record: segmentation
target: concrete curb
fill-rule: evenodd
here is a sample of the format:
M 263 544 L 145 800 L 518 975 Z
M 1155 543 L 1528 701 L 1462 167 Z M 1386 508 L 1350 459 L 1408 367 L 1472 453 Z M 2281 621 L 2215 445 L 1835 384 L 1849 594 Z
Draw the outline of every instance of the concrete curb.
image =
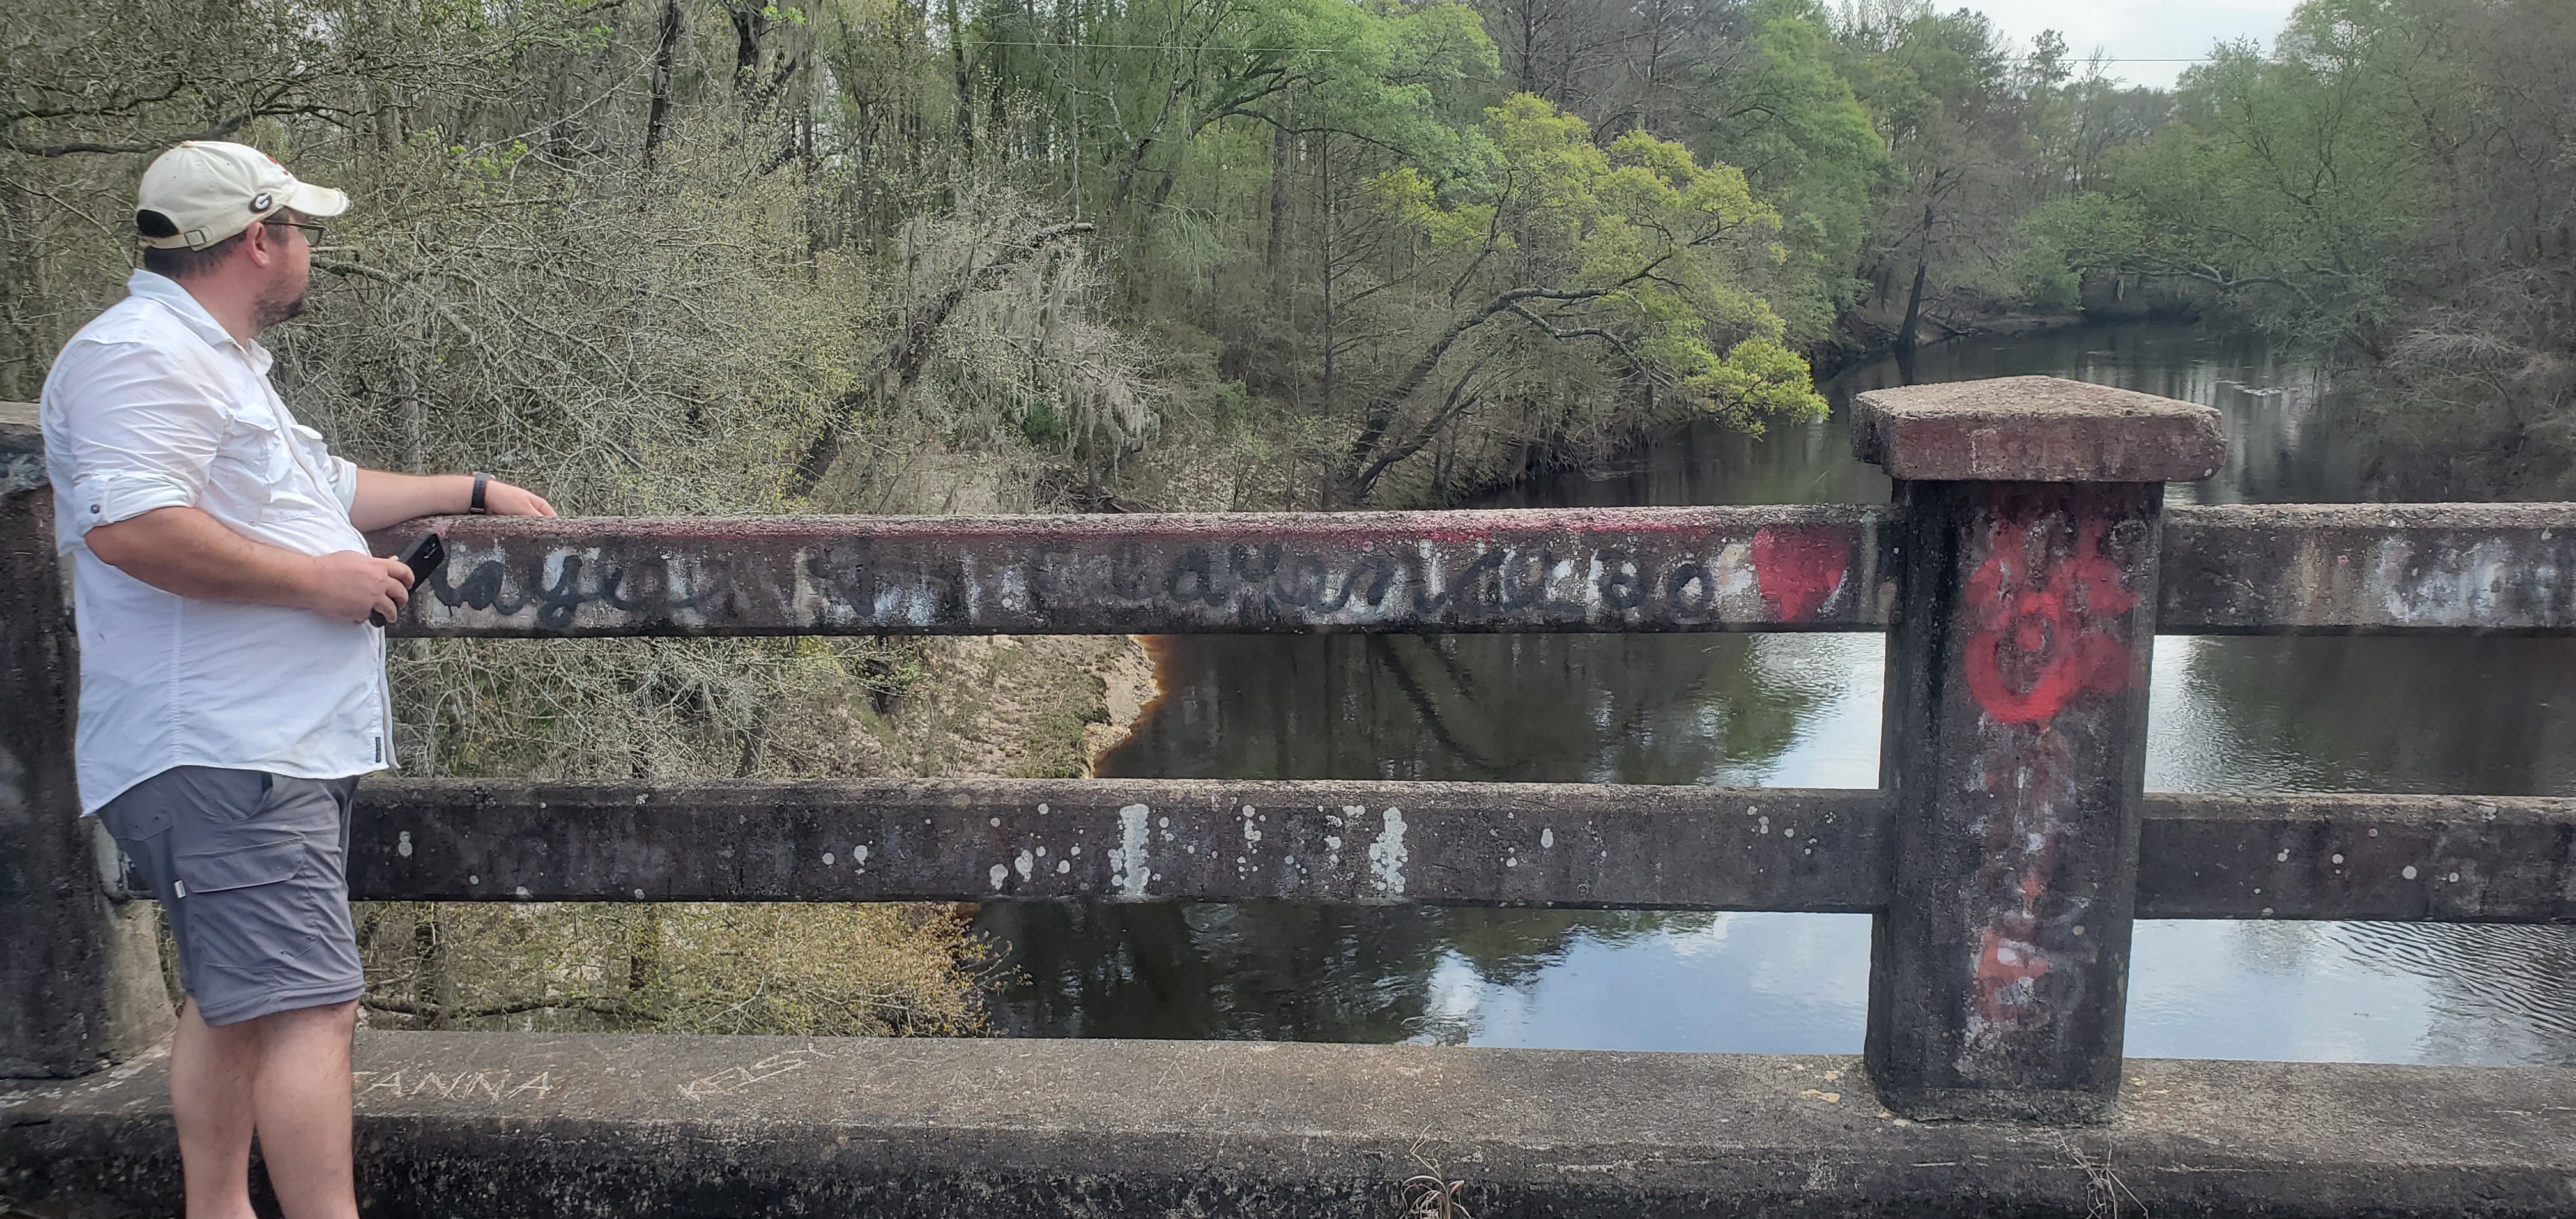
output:
M 2130 1060 L 2116 1121 L 2079 1131 L 2020 1124 L 1917 1124 L 1883 1114 L 1852 1058 L 1578 1052 L 1350 1045 L 513 1034 L 366 1033 L 359 1042 L 361 1206 L 371 1216 L 715 1216 L 789 1214 L 923 1217 L 1104 1215 L 1398 1216 L 1400 1182 L 1435 1165 L 1478 1219 L 1549 1215 L 2092 1215 L 2214 1216 L 2540 1216 L 2576 1213 L 2576 1071 Z M 64 1084 L 0 1084 L 0 1193 L 39 1215 L 119 1216 L 175 1213 L 178 1179 L 160 1058 Z

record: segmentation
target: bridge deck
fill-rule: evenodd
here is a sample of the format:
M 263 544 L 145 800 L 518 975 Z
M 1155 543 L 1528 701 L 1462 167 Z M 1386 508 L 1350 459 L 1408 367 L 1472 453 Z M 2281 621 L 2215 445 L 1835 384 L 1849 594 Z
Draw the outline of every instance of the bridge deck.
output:
M 1692 1055 L 1345 1045 L 362 1033 L 358 1064 L 361 1209 L 378 1217 L 472 1215 L 482 1219 L 833 1214 L 903 1218 L 1249 1213 L 1271 1218 L 1396 1215 L 1399 1182 L 1436 1163 L 1478 1219 L 1549 1214 L 2043 1215 L 2536 1216 L 2576 1212 L 2576 1071 L 2131 1060 L 2117 1120 L 2074 1132 L 2016 1124 L 1916 1124 L 1884 1115 L 1849 1057 Z M 73 1213 L 176 1213 L 178 1179 L 160 1058 L 70 1084 L 0 1086 L 0 1191 Z

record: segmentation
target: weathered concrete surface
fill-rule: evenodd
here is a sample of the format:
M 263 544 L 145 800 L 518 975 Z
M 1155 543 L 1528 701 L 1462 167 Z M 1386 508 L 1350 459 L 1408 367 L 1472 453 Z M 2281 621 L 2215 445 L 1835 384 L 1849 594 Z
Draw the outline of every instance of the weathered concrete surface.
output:
M 353 890 L 360 899 L 713 900 L 833 900 L 1061 898 L 1403 902 L 1862 912 L 1886 903 L 1884 820 L 1874 791 L 1458 783 L 966 780 L 583 786 L 461 781 L 364 784 L 350 863 Z
M 1845 505 L 1370 513 L 943 518 L 816 516 L 721 519 L 439 519 L 380 532 L 373 543 L 389 555 L 424 527 L 444 533 L 449 561 L 412 602 L 397 633 L 483 636 L 1060 633 L 1091 634 L 1250 631 L 1462 631 L 1869 630 L 1884 618 L 1876 510 Z
M 1000 780 L 738 781 L 659 786 L 376 780 L 361 786 L 352 851 L 352 888 L 361 900 L 637 900 L 854 901 L 1089 897 L 1140 900 L 1273 899 L 1846 912 L 1882 909 L 1891 891 L 1891 814 L 1877 791 L 1572 785 L 1154 780 Z M 2138 917 L 2576 922 L 2576 798 L 2147 794 L 2142 807 Z M 1148 835 L 1144 894 L 1124 890 L 1127 809 L 1142 807 Z M 1404 819 L 1401 849 L 1387 842 L 1389 809 Z
M 45 470 L 38 416 L 39 406 L 34 403 L 0 402 L 0 496 L 49 486 Z
M 2117 1120 L 2078 1133 L 2010 1124 L 1916 1124 L 1882 1114 L 1850 1057 L 1715 1056 L 1284 1044 L 976 1041 L 375 1033 L 359 1038 L 358 1131 L 362 1210 L 373 1216 L 544 1219 L 823 1215 L 902 1219 L 1187 1215 L 1290 1219 L 1398 1216 L 1400 1183 L 1435 1163 L 1478 1219 L 1558 1217 L 2111 1215 L 2279 1217 L 2562 1216 L 2576 1210 L 2576 1071 L 2133 1061 Z M 176 1212 L 178 1177 L 158 1063 L 143 1071 L 0 1099 L 0 1189 L 40 1215 L 157 1216 Z
M 1884 1102 L 1909 1117 L 2095 1120 L 2104 1115 L 2119 1078 L 2148 710 L 2162 483 L 1899 482 L 1895 566 L 1899 589 L 1889 641 L 1881 774 L 1893 820 L 1892 900 L 1874 924 L 1867 1058 Z
M 2165 482 L 2199 480 L 2214 474 L 2224 461 L 2225 447 L 2217 413 L 2209 407 L 2127 390 L 2049 376 L 2025 376 L 1874 390 L 1857 395 L 1854 405 L 1853 451 L 1861 460 L 1881 465 L 1893 479 L 1927 481 Z
M 2576 922 L 2576 798 L 2354 795 L 2152 796 L 2142 838 L 2137 904 L 2139 917 L 2439 920 L 2509 922 Z
M 34 455 L 42 451 L 32 407 L 0 403 L 0 930 L 0 1076 L 69 1076 L 91 1071 L 139 1052 L 169 1027 L 169 1006 L 160 981 L 151 905 L 111 901 L 102 887 L 92 823 L 81 821 L 72 764 L 72 710 L 76 688 L 75 652 L 53 540 L 53 500 Z M 37 481 L 21 486 L 21 476 L 33 469 Z
M 1542 525 L 1523 512 L 1045 518 L 786 517 L 688 521 L 601 518 L 545 523 L 450 517 L 381 533 L 375 543 L 388 554 L 424 526 L 446 533 L 454 556 L 397 634 L 511 636 L 835 633 L 1080 633 L 1236 631 L 1883 630 L 1887 623 L 1886 508 L 1825 509 L 1603 509 Z M 2576 634 L 2576 503 L 2175 507 L 2167 514 L 2156 628 L 2164 634 Z M 1672 512 L 1725 514 L 1671 534 Z
M 2174 508 L 2168 515 L 2159 629 L 2171 634 L 2389 633 L 2576 634 L 2576 503 L 2299 505 Z

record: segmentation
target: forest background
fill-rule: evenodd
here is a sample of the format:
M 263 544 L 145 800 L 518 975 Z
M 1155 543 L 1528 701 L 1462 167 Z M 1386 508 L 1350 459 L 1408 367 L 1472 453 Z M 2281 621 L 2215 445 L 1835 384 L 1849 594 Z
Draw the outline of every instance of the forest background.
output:
M 392 470 L 490 469 L 583 514 L 1295 509 L 1446 504 L 1545 467 L 1598 460 L 1699 414 L 1751 429 L 1823 411 L 1813 374 L 1942 336 L 2060 317 L 2195 316 L 2283 333 L 2329 355 L 2363 394 L 2383 494 L 2434 498 L 2568 496 L 2576 480 L 2576 7 L 2554 0 L 2310 0 L 2269 48 L 2220 44 L 2170 91 L 2130 86 L 2050 33 L 2016 46 L 1980 15 L 1901 0 L 1127 0 L 120 0 L 0 11 L 0 399 L 32 399 L 60 342 L 118 295 L 132 258 L 131 185 L 150 155 L 184 137 L 249 141 L 358 201 L 321 239 L 314 313 L 270 335 L 285 396 L 344 453 Z M 1142 664 L 1128 641 L 409 642 L 396 653 L 402 755 L 412 773 L 621 777 L 1083 772 L 1111 694 L 1101 674 Z M 365 913 L 371 1019 L 416 1024 L 875 1033 L 980 1029 L 997 957 L 942 907 L 382 907 Z

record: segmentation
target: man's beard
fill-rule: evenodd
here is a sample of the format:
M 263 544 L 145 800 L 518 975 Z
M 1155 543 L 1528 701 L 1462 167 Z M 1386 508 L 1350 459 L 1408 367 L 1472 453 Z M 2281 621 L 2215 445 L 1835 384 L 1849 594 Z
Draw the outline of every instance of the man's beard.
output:
M 254 322 L 257 329 L 264 330 L 300 315 L 306 308 L 307 290 L 299 287 L 290 294 L 283 291 L 263 294 L 254 301 Z

